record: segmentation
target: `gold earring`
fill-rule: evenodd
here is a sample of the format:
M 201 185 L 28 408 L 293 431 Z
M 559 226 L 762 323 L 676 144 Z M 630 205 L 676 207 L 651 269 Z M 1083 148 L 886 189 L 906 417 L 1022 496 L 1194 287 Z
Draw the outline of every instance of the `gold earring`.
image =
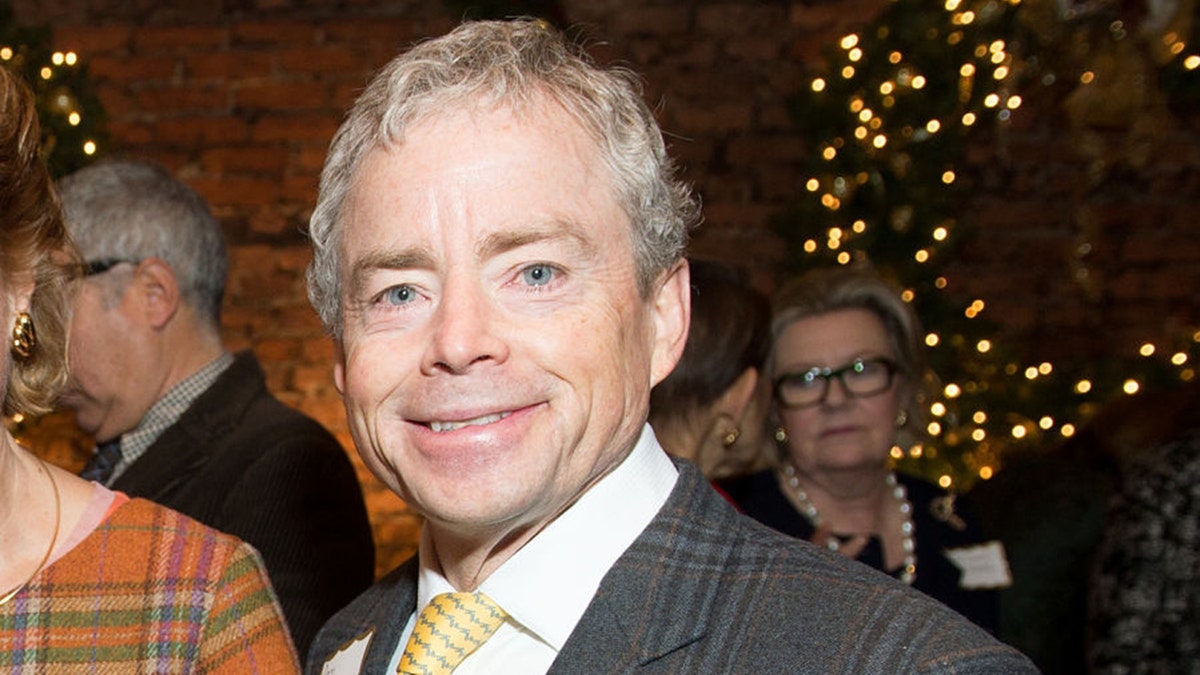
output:
M 729 431 L 722 436 L 722 443 L 725 448 L 729 448 L 737 441 L 740 436 L 740 428 L 734 426 L 732 430 Z
M 787 434 L 786 429 L 781 426 L 777 427 L 774 433 L 774 437 L 775 441 L 781 444 L 787 442 L 788 438 Z
M 31 317 L 27 312 L 19 312 L 16 318 L 12 332 L 12 341 L 11 350 L 18 358 L 23 360 L 31 357 L 37 344 L 36 333 Z
M 908 420 L 908 414 L 906 410 L 900 410 L 897 415 L 896 420 L 896 424 L 897 428 L 905 426 Z

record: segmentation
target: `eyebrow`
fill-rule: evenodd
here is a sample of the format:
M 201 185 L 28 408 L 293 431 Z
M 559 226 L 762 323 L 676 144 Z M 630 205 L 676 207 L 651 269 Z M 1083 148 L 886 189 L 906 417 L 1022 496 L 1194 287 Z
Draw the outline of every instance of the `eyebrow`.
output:
M 476 255 L 483 260 L 532 244 L 550 241 L 563 240 L 570 242 L 573 246 L 588 257 L 594 256 L 597 247 L 594 242 L 580 233 L 580 228 L 569 220 L 550 220 L 522 229 L 493 233 L 485 238 L 477 248 Z
M 414 248 L 398 251 L 390 251 L 379 249 L 375 249 L 368 251 L 355 262 L 350 273 L 350 298 L 358 298 L 370 275 L 379 270 L 430 269 L 434 267 L 433 259 L 427 252 L 421 249 Z
M 483 260 L 535 243 L 560 240 L 569 241 L 579 252 L 588 257 L 594 257 L 597 247 L 595 243 L 580 233 L 578 228 L 572 222 L 563 220 L 551 220 L 528 228 L 489 234 L 476 248 L 476 256 Z M 438 266 L 432 255 L 425 248 L 414 247 L 397 251 L 378 249 L 369 250 L 355 262 L 350 272 L 350 297 L 358 297 L 372 273 L 381 270 L 434 269 Z

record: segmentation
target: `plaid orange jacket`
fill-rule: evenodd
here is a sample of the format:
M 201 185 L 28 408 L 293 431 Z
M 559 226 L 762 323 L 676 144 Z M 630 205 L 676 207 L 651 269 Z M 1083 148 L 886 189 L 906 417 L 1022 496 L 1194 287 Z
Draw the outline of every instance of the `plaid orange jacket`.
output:
M 0 608 L 0 672 L 37 674 L 91 672 L 275 674 L 298 673 L 299 664 L 273 591 L 257 552 L 251 546 L 170 510 L 136 498 L 118 507 L 80 544 L 36 576 L 28 586 Z

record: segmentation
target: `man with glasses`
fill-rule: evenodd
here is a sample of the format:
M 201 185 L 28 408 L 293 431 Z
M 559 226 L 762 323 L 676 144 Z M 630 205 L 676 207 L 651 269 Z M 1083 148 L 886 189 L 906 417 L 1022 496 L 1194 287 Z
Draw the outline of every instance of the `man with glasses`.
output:
M 301 655 L 324 620 L 373 581 L 374 547 L 361 492 L 352 464 L 335 438 L 313 420 L 282 404 L 267 389 L 263 372 L 251 351 L 233 355 L 224 348 L 220 332 L 220 311 L 228 263 L 223 235 L 202 197 L 159 166 L 139 161 L 99 162 L 64 179 L 60 187 L 68 227 L 84 259 L 71 336 L 71 386 L 60 402 L 75 411 L 78 426 L 99 444 L 83 475 L 116 490 L 155 501 L 251 543 L 262 555 Z

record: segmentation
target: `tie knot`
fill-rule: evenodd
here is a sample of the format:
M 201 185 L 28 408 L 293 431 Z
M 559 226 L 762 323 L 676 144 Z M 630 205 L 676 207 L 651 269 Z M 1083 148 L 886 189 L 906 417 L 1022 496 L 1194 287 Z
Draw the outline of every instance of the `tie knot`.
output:
M 419 615 L 400 662 L 398 674 L 441 675 L 451 673 L 458 664 L 487 640 L 505 620 L 506 614 L 495 602 L 480 592 L 441 593 L 434 597 Z
M 120 439 L 118 438 L 98 446 L 96 451 L 80 474 L 84 479 L 96 481 L 103 485 L 107 485 L 121 457 Z

